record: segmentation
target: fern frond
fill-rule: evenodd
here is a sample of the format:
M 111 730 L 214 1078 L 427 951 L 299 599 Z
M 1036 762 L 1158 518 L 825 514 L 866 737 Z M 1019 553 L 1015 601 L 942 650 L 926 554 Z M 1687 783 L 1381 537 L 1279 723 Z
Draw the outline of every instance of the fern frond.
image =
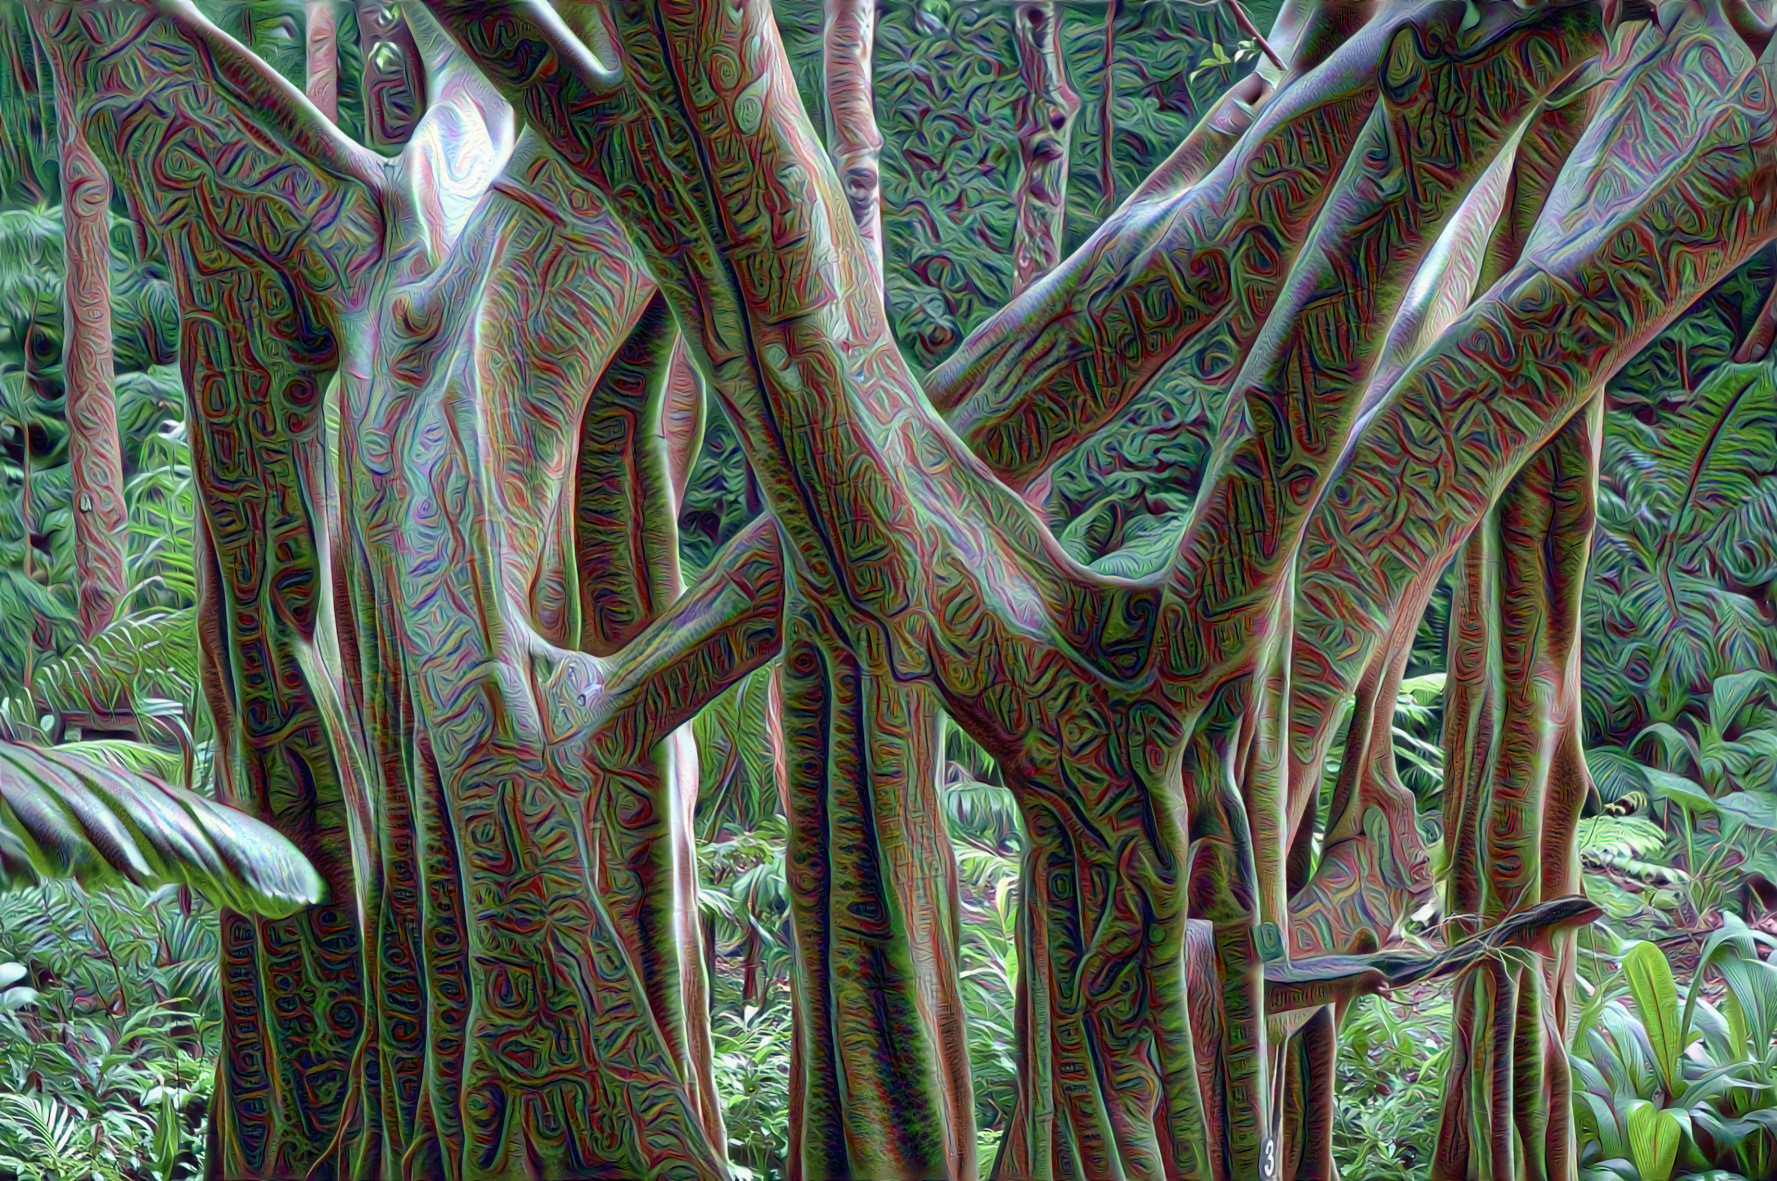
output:
M 1665 834 L 1659 825 L 1643 817 L 1603 815 L 1580 820 L 1576 836 L 1576 845 L 1582 854 L 1609 855 L 1626 858 L 1644 858 L 1664 847 Z
M 129 711 L 134 696 L 139 690 L 177 699 L 189 699 L 198 680 L 198 662 L 193 609 L 142 613 L 120 619 L 85 643 L 37 669 L 32 688 L 39 701 L 53 711 L 113 713 Z

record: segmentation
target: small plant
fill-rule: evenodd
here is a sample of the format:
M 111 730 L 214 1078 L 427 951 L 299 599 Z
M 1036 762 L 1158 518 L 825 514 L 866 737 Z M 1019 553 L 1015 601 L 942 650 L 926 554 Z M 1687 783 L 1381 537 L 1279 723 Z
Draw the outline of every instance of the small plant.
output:
M 1378 1181 L 1427 1177 L 1436 1145 L 1437 1117 L 1448 1060 L 1451 1007 L 1447 990 L 1440 989 L 1398 1000 L 1370 996 L 1355 1002 L 1341 1023 L 1333 1142 L 1334 1156 L 1340 1176 Z
M 1761 959 L 1758 946 L 1774 942 L 1730 914 L 1702 946 L 1696 972 L 1681 1003 L 1668 959 L 1655 943 L 1631 942 L 1619 951 L 1621 985 L 1597 991 L 1582 1011 L 1573 1057 L 1575 1111 L 1584 1177 L 1592 1181 L 1665 1181 L 1718 1169 L 1745 1178 L 1773 1176 L 1777 1158 L 1777 968 Z M 1726 985 L 1720 1008 L 1703 998 L 1704 981 L 1712 969 Z M 1626 989 L 1633 1007 L 1624 1004 L 1619 989 Z

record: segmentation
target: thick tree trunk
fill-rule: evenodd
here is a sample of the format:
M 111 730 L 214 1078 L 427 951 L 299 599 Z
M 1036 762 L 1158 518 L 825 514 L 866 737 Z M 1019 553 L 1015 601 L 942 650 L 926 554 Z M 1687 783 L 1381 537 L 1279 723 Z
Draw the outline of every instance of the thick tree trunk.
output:
M 1015 198 L 1016 220 L 1013 245 L 1014 265 L 1013 296 L 1020 294 L 1061 260 L 1071 132 L 1081 102 L 1068 83 L 1061 36 L 1061 6 L 1051 0 L 1032 0 L 1017 5 L 1012 19 L 1023 91 L 1019 100 L 1019 148 L 1022 169 Z
M 962 363 L 952 402 L 999 398 L 973 420 L 1034 426 L 989 463 L 1002 471 L 1058 453 L 1187 344 L 1230 397 L 1221 445 L 1170 576 L 1144 584 L 1089 577 L 930 412 L 884 317 L 879 269 L 821 159 L 762 0 L 620 0 L 608 8 L 622 71 L 575 43 L 551 5 L 432 0 L 534 130 L 459 236 L 389 175 L 485 187 L 504 149 L 437 162 L 431 134 L 391 169 L 317 122 L 306 107 L 175 1 L 52 36 L 169 251 L 179 282 L 214 582 L 208 689 L 243 782 L 227 786 L 304 840 L 357 921 L 347 978 L 317 911 L 286 932 L 228 928 L 238 1002 L 219 1101 L 216 1169 L 353 1175 L 723 1171 L 688 963 L 687 792 L 655 749 L 714 695 L 782 643 L 786 611 L 785 796 L 798 913 L 798 1087 L 839 1112 L 796 1129 L 806 1171 L 967 1172 L 955 1057 L 954 886 L 929 780 L 922 701 L 939 701 L 1006 768 L 1030 847 L 1021 876 L 1020 1103 L 1000 1165 L 1012 1174 L 1266 1175 L 1275 1162 L 1274 1052 L 1307 1011 L 1385 978 L 1362 965 L 1292 963 L 1283 922 L 1293 582 L 1305 535 L 1336 554 L 1315 592 L 1330 593 L 1360 646 L 1398 626 L 1413 573 L 1437 569 L 1499 494 L 1642 340 L 1773 232 L 1770 73 L 1689 14 L 1575 152 L 1591 184 L 1558 186 L 1522 257 L 1397 376 L 1372 389 L 1414 281 L 1539 108 L 1597 47 L 1598 24 L 1579 4 L 1527 11 L 1437 1 L 1394 11 L 1285 91 L 1228 156 L 1178 201 L 1136 201 L 1084 262 L 1021 306 L 1046 298 L 1122 311 L 1004 325 Z M 671 606 L 664 340 L 645 265 L 724 402 L 772 512 Z M 317 427 L 320 381 L 337 363 L 343 400 L 340 538 L 308 507 L 327 484 Z M 150 54 L 173 98 L 122 92 L 116 54 Z M 170 187 L 147 173 L 174 142 L 190 160 Z M 1698 47 L 1733 66 L 1660 72 Z M 1069 377 L 1019 405 L 1003 383 Z M 1304 1051 L 1325 1054 L 1325 1016 L 1307 1015 Z
M 66 418 L 68 422 L 79 630 L 88 639 L 111 623 L 129 587 L 125 549 L 128 522 L 114 392 L 110 270 L 110 178 L 88 145 L 65 83 L 57 76 L 56 103 L 60 152 L 65 271 L 63 374 Z
M 331 121 L 337 122 L 339 76 L 337 15 L 335 8 L 336 0 L 305 0 L 306 44 L 306 97 Z
M 1446 839 L 1451 869 L 1449 928 L 1469 935 L 1549 898 L 1575 893 L 1580 886 L 1575 834 L 1588 783 L 1580 734 L 1579 679 L 1581 604 L 1593 526 L 1602 407 L 1595 399 L 1522 471 L 1467 547 L 1452 613 L 1445 794 Z M 1572 1031 L 1574 952 L 1572 935 L 1561 931 L 1539 946 L 1534 964 L 1510 961 L 1484 964 L 1457 977 L 1453 1061 L 1447 1080 L 1434 1176 L 1451 1181 L 1475 1177 L 1577 1178 L 1566 1048 Z

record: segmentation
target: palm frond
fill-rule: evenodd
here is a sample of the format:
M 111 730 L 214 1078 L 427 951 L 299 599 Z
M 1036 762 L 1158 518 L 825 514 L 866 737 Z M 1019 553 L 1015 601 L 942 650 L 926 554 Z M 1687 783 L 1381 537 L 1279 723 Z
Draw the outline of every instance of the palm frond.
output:
M 282 915 L 322 899 L 324 884 L 298 849 L 277 831 L 243 813 L 147 775 L 112 768 L 58 751 L 0 742 L 0 884 L 33 884 L 46 878 L 68 877 L 87 885 L 124 880 L 140 885 L 178 881 L 203 891 L 216 904 L 248 912 Z

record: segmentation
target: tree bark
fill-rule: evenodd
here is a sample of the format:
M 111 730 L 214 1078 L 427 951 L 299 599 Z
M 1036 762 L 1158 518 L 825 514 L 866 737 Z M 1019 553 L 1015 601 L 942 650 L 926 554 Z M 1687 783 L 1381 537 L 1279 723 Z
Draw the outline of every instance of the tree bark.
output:
M 408 141 L 428 107 L 429 99 L 423 65 L 412 35 L 398 7 L 383 0 L 358 0 L 357 12 L 362 73 L 360 87 L 364 111 L 366 143 L 375 148 L 397 148 Z
M 1068 83 L 1061 37 L 1061 9 L 1051 0 L 1034 0 L 1018 5 L 1012 18 L 1023 92 L 1020 97 L 1018 137 L 1022 170 L 1016 194 L 1013 296 L 1020 294 L 1061 260 L 1071 131 L 1081 101 Z
M 306 98 L 331 121 L 338 122 L 338 106 L 339 64 L 338 60 L 336 0 L 305 0 L 306 40 Z
M 874 113 L 874 90 L 872 72 L 876 0 L 823 0 L 823 68 L 826 102 L 826 126 L 829 149 L 855 226 L 874 267 L 879 293 L 883 276 L 880 167 L 882 141 Z
M 1100 189 L 1099 212 L 1101 216 L 1108 215 L 1116 206 L 1116 181 L 1114 165 L 1114 142 L 1116 126 L 1114 108 L 1116 88 L 1115 79 L 1116 24 L 1121 8 L 1120 0 L 1106 0 L 1106 6 L 1101 67 L 1102 94 L 1099 110 L 1099 134 L 1100 146 L 1099 185 Z
M 221 921 L 225 1015 L 208 1161 L 218 1175 L 280 1177 L 308 1173 L 340 1122 L 365 1009 L 346 767 L 336 760 L 320 700 L 332 688 L 317 681 L 305 654 L 330 631 L 318 606 L 324 597 L 326 532 L 303 495 L 322 486 L 321 395 L 339 356 L 337 338 L 305 299 L 315 285 L 342 280 L 330 259 L 368 247 L 369 190 L 338 144 L 281 117 L 299 105 L 291 88 L 180 5 L 161 12 L 109 4 L 98 9 L 43 8 L 44 38 L 82 124 L 170 259 L 183 317 L 180 348 L 200 505 L 199 612 L 205 691 L 217 726 L 217 795 L 289 835 L 321 874 L 332 898 L 286 919 L 268 921 L 224 910 Z M 112 88 L 116 62 L 102 51 L 125 45 L 139 89 Z M 247 179 L 292 171 L 308 176 L 308 185 L 264 192 Z M 244 244 L 229 228 L 236 218 L 265 227 L 269 240 Z M 265 137 L 217 136 L 216 127 L 266 125 Z M 318 156 L 341 166 L 323 174 L 307 163 Z
M 89 639 L 112 621 L 129 589 L 125 550 L 128 523 L 120 441 L 115 408 L 110 295 L 110 178 L 89 147 L 66 84 L 58 72 L 55 90 L 61 168 L 65 274 L 63 368 L 65 411 L 69 433 L 79 631 Z
M 519 108 L 529 133 L 503 166 L 496 106 L 439 88 L 442 123 L 487 134 L 445 166 L 442 135 L 418 135 L 394 167 L 361 152 L 175 0 L 154 10 L 59 22 L 51 37 L 177 268 L 214 585 L 206 685 L 252 804 L 302 839 L 349 906 L 350 973 L 324 971 L 331 927 L 228 931 L 237 988 L 214 1167 L 244 1176 L 295 1172 L 720 1176 L 725 1166 L 700 1063 L 684 854 L 688 796 L 655 749 L 716 694 L 785 646 L 785 792 L 798 937 L 798 1087 L 838 1113 L 796 1131 L 805 1172 L 965 1173 L 970 1165 L 953 1055 L 955 921 L 942 820 L 917 791 L 932 753 L 906 702 L 937 701 L 1004 767 L 1030 842 L 1020 881 L 1019 1104 L 999 1167 L 1009 1174 L 1265 1176 L 1279 1152 L 1273 1046 L 1307 1011 L 1393 979 L 1377 967 L 1287 959 L 1288 734 L 1300 555 L 1311 541 L 1335 556 L 1313 588 L 1372 654 L 1401 619 L 1415 573 L 1443 565 L 1509 483 L 1644 340 L 1774 232 L 1771 72 L 1683 13 L 1601 107 L 1557 186 L 1513 266 L 1392 374 L 1390 347 L 1418 276 L 1515 138 L 1602 43 L 1591 8 L 1418 5 L 1366 26 L 1237 135 L 1237 107 L 1198 141 L 1229 152 L 1178 200 L 1143 197 L 1079 266 L 1026 294 L 1115 308 L 1141 282 L 1153 298 L 1098 319 L 1040 316 L 990 332 L 954 387 L 1044 426 L 988 464 L 1013 471 L 1055 453 L 1187 345 L 1229 392 L 1222 438 L 1171 570 L 1145 582 L 1095 577 L 1067 560 L 1040 519 L 938 420 L 890 339 L 875 267 L 808 125 L 763 0 L 621 0 L 607 9 L 620 72 L 586 50 L 547 3 L 431 0 L 447 29 Z M 667 350 L 656 285 L 700 373 L 727 406 L 770 511 L 670 605 L 672 475 L 662 422 Z M 316 380 L 338 367 L 342 400 L 340 537 L 306 507 L 325 484 Z M 469 225 L 388 180 L 427 176 L 483 195 Z M 1047 372 L 1073 376 L 1072 394 L 1029 413 L 1003 385 Z M 1505 914 L 1488 935 L 1535 940 L 1538 908 Z M 139 54 L 140 94 L 117 85 L 116 55 Z M 1733 67 L 1721 75 L 1681 68 L 1699 46 Z
M 1468 546 L 1452 618 L 1445 791 L 1453 930 L 1472 933 L 1550 898 L 1578 891 L 1577 826 L 1588 783 L 1580 731 L 1579 676 L 1581 605 L 1594 520 L 1602 403 L 1595 399 L 1522 471 Z M 1473 968 L 1457 977 L 1453 1061 L 1447 1081 L 1434 1176 L 1451 1180 L 1484 1175 L 1574 1179 L 1578 1174 L 1566 1049 L 1572 1031 L 1575 952 L 1571 932 L 1558 932 L 1534 946 L 1535 963 L 1505 962 Z

